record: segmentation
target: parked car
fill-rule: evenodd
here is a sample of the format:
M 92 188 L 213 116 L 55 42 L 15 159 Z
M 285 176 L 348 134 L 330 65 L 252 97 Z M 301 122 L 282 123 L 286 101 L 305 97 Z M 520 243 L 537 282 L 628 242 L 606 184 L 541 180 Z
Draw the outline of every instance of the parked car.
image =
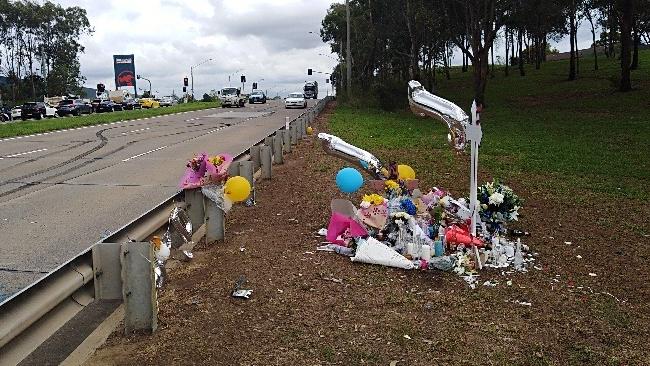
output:
M 22 105 L 21 110 L 21 119 L 25 120 L 29 118 L 34 118 L 39 120 L 48 117 L 57 117 L 57 109 L 43 102 L 29 102 Z
M 91 114 L 93 110 L 92 106 L 80 99 L 68 99 L 60 101 L 57 108 L 57 112 L 59 116 L 70 115 L 79 116 L 83 114 Z
M 131 99 L 133 98 L 129 99 L 125 99 L 122 103 L 122 106 L 124 110 L 131 110 L 140 109 L 142 108 L 139 102 L 135 99 Z
M 266 95 L 261 91 L 253 91 L 249 97 L 249 102 L 250 104 L 259 103 L 265 104 L 267 100 Z
M 300 92 L 295 92 L 297 93 L 293 93 L 289 94 L 287 98 L 285 98 L 285 108 L 305 108 L 307 107 L 307 103 L 304 94 Z
M 160 107 L 160 103 L 154 99 L 152 98 L 143 98 L 141 99 L 140 100 L 140 104 L 142 108 L 158 108 Z
M 21 118 L 21 114 L 22 108 L 21 106 L 16 106 L 12 109 L 11 110 L 11 118 L 15 120 Z
M 95 112 L 99 113 L 106 112 L 113 112 L 117 110 L 121 111 L 122 110 L 123 110 L 122 104 L 120 104 L 116 103 L 111 100 L 101 100 L 95 109 Z
M 159 99 L 160 106 L 163 107 L 172 106 L 177 103 L 176 102 L 171 96 L 166 96 Z

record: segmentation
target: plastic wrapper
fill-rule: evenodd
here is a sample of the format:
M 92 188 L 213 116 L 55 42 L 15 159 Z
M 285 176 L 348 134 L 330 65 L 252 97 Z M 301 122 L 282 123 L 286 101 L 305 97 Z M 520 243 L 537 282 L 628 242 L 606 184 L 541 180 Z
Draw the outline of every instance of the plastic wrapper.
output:
M 365 239 L 361 239 L 358 241 L 355 256 L 350 259 L 354 262 L 357 262 L 381 265 L 405 269 L 413 269 L 414 265 L 412 262 L 397 252 L 386 245 L 371 237 Z
M 202 194 L 207 198 L 216 204 L 218 208 L 222 210 L 225 213 L 229 212 L 232 207 L 232 203 L 224 194 L 222 185 L 209 185 L 201 187 Z
M 440 257 L 432 257 L 428 264 L 429 269 L 435 269 L 443 271 L 448 272 L 452 271 L 456 266 L 457 261 L 455 257 L 449 256 L 444 256 Z
M 368 232 L 363 226 L 353 219 L 337 212 L 333 212 L 327 230 L 326 238 L 328 242 L 343 245 L 345 245 L 344 239 L 348 238 L 368 236 Z

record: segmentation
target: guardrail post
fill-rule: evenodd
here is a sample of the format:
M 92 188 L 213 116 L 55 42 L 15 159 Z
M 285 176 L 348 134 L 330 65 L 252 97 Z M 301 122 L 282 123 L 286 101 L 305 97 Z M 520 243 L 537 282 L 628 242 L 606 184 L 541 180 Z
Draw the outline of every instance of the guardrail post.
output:
M 278 131 L 273 138 L 273 154 L 274 162 L 277 164 L 283 164 L 283 146 L 284 134 L 282 131 Z
M 218 207 L 216 203 L 211 200 L 204 197 L 205 207 L 206 243 L 211 243 L 217 241 L 223 241 L 225 237 L 225 215 L 222 209 Z
M 272 146 L 273 142 L 273 136 L 269 136 L 265 137 L 264 141 L 264 145 L 268 146 Z
M 122 290 L 125 309 L 124 321 L 125 333 L 128 334 L 138 330 L 156 331 L 157 325 L 157 295 L 154 274 L 153 263 L 155 259 L 151 243 L 135 242 L 122 243 L 120 257 L 122 268 Z
M 306 137 L 307 133 L 306 132 L 307 124 L 308 124 L 307 120 L 303 118 L 301 121 L 300 128 L 301 126 L 301 136 L 302 138 Z
M 236 161 L 233 161 L 229 167 L 228 170 L 228 175 L 231 176 L 236 176 L 240 175 L 239 170 L 240 172 L 240 162 Z
M 283 151 L 289 153 L 292 151 L 291 140 L 291 133 L 289 129 L 287 129 L 282 131 L 283 141 Z
M 253 174 L 253 161 L 240 161 L 240 170 L 239 174 L 248 180 L 251 186 L 251 195 L 245 202 L 247 206 L 255 205 L 255 184 Z
M 298 139 L 296 123 L 293 123 L 290 127 L 290 141 L 291 145 L 296 145 L 298 142 L 297 138 Z
M 272 171 L 272 161 L 271 157 L 272 155 L 271 150 L 272 150 L 270 146 L 262 146 L 260 150 L 261 166 L 262 173 L 261 175 L 262 179 L 271 179 Z
M 260 146 L 258 145 L 254 145 L 256 146 L 251 146 L 250 151 L 249 149 L 251 159 L 253 166 L 253 172 L 257 171 L 260 167 Z
M 204 223 L 205 214 L 203 195 L 200 188 L 195 189 L 191 189 L 185 190 L 185 201 L 187 205 L 187 212 L 191 222 L 192 226 L 193 233 L 197 231 Z

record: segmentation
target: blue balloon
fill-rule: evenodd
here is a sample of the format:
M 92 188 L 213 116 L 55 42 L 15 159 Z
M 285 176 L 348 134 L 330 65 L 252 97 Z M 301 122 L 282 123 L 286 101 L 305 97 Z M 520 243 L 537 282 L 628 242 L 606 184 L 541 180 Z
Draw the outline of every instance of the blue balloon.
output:
M 360 189 L 363 184 L 363 178 L 360 172 L 353 168 L 348 167 L 342 169 L 337 173 L 336 180 L 337 185 L 340 190 L 344 193 L 351 193 L 355 192 Z

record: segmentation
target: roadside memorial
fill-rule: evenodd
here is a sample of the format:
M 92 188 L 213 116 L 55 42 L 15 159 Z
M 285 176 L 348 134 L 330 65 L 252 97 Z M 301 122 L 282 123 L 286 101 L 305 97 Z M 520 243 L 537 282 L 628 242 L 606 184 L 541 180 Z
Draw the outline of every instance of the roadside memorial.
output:
M 408 269 L 438 270 L 452 272 L 462 277 L 473 289 L 477 284 L 480 270 L 491 268 L 500 269 L 501 273 L 525 272 L 535 259 L 528 247 L 521 242 L 522 231 L 508 229 L 508 225 L 518 220 L 523 202 L 510 187 L 496 180 L 478 186 L 478 151 L 482 137 L 480 118 L 481 108 L 474 103 L 471 118 L 458 106 L 428 92 L 417 82 L 411 81 L 409 85 L 409 102 L 414 113 L 434 118 L 445 123 L 449 130 L 449 142 L 460 155 L 470 145 L 470 188 L 468 197 L 456 198 L 446 191 L 435 186 L 424 193 L 419 186 L 415 170 L 406 164 L 384 164 L 370 152 L 348 143 L 336 136 L 323 133 L 317 134 L 326 153 L 349 162 L 369 174 L 372 179 L 365 183 L 359 171 L 351 167 L 343 167 L 336 176 L 336 184 L 343 193 L 366 192 L 358 208 L 350 201 L 337 199 L 333 203 L 329 227 L 321 232 L 328 243 L 319 247 L 319 251 L 336 252 L 350 257 L 352 261 Z M 335 207 L 354 207 L 343 211 Z

